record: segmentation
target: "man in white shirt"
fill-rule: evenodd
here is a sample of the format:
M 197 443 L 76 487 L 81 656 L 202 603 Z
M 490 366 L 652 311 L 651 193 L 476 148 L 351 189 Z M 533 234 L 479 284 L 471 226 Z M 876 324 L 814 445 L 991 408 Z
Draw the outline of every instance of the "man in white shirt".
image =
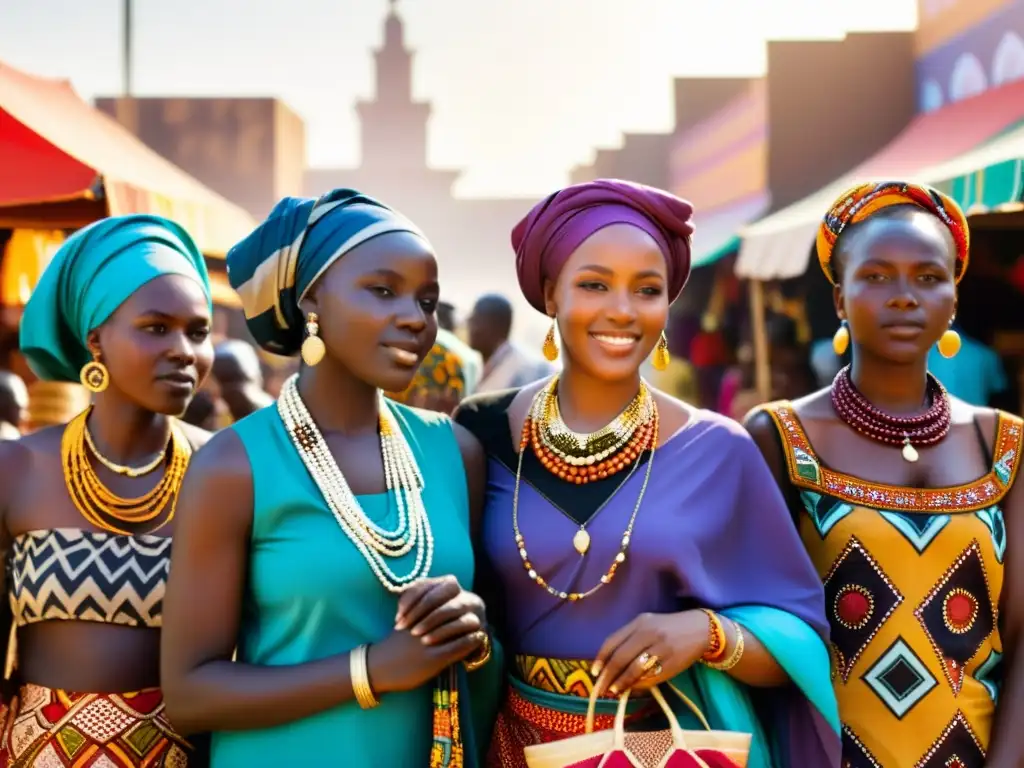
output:
M 521 387 L 550 375 L 555 371 L 555 367 L 538 356 L 521 349 L 510 341 L 513 317 L 512 304 L 503 296 L 492 294 L 480 297 L 466 323 L 470 345 L 481 354 L 484 364 L 482 376 L 476 388 L 477 393 Z

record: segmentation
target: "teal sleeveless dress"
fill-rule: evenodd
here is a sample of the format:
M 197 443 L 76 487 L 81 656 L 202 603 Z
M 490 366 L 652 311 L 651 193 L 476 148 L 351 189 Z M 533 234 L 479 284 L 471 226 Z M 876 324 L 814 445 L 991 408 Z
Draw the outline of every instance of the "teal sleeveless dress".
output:
M 265 666 L 300 664 L 347 652 L 361 644 L 382 641 L 393 629 L 398 597 L 385 589 L 335 520 L 289 438 L 275 406 L 267 407 L 232 425 L 247 451 L 254 480 L 254 507 L 248 576 L 238 650 L 238 661 Z M 270 729 L 212 734 L 211 768 L 250 768 L 256 765 L 295 766 L 428 766 L 432 741 L 433 685 L 430 681 L 418 690 L 384 695 L 378 708 L 363 711 L 354 700 L 319 714 Z M 436 543 L 430 576 L 453 574 L 464 588 L 472 588 L 474 572 L 465 470 L 449 417 L 393 404 L 393 408 L 425 478 L 424 501 Z M 366 514 L 387 528 L 397 523 L 395 499 L 387 493 L 357 497 Z M 391 565 L 396 573 L 408 573 L 414 560 L 415 551 Z

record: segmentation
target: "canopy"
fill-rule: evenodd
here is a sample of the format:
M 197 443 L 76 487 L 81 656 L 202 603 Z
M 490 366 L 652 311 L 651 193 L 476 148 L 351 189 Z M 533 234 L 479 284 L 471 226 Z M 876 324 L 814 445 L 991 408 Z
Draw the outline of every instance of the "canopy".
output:
M 935 175 L 935 168 L 941 164 L 949 164 L 1024 119 L 1024 81 L 1018 81 L 950 105 L 940 110 L 919 115 L 886 147 L 845 176 L 805 198 L 740 231 L 742 239 L 736 271 L 739 276 L 759 280 L 786 279 L 804 274 L 811 255 L 818 223 L 835 199 L 849 187 L 866 181 L 898 178 L 941 181 L 944 177 Z
M 1024 124 L 1020 124 L 978 148 L 954 160 L 929 169 L 926 173 L 929 182 L 951 196 L 970 214 L 1024 210 Z
M 221 197 L 147 147 L 121 125 L 80 99 L 68 81 L 37 78 L 0 62 L 0 228 L 75 229 L 110 214 L 153 213 L 174 219 L 190 232 L 205 255 L 221 256 L 255 227 L 255 222 L 244 210 Z

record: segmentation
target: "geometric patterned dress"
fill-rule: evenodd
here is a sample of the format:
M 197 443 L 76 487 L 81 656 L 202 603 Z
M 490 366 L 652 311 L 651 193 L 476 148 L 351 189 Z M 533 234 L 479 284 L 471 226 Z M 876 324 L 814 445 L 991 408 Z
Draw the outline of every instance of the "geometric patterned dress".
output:
M 1000 412 L 991 472 L 974 482 L 953 488 L 908 489 L 867 482 L 829 469 L 819 461 L 791 405 L 784 402 L 766 406 L 782 438 L 790 480 L 801 498 L 800 533 L 824 583 L 827 613 L 830 621 L 833 680 L 842 722 L 844 768 L 983 768 L 1003 673 L 999 613 L 1006 539 L 1001 502 L 1012 485 L 1021 460 L 1022 420 Z

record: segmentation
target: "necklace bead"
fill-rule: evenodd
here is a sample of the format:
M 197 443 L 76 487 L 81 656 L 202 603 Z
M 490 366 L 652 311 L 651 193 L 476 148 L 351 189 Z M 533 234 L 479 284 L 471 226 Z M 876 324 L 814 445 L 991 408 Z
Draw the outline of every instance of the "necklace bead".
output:
M 913 416 L 896 416 L 883 412 L 872 404 L 853 384 L 850 368 L 848 365 L 837 374 L 833 382 L 830 395 L 834 410 L 842 421 L 859 433 L 877 442 L 901 448 L 901 454 L 907 462 L 916 462 L 919 458 L 917 447 L 937 444 L 948 435 L 951 423 L 951 412 L 948 395 L 938 380 L 932 374 L 927 374 L 926 397 L 929 405 L 923 413 Z
M 422 497 L 425 482 L 414 455 L 401 430 L 386 398 L 379 396 L 379 422 L 381 451 L 386 487 L 396 500 L 398 519 L 395 529 L 387 530 L 368 517 L 350 488 L 299 393 L 296 373 L 284 383 L 278 402 L 278 411 L 292 442 L 340 528 L 358 550 L 384 588 L 393 593 L 400 593 L 417 580 L 429 575 L 433 557 L 434 540 Z M 387 562 L 402 557 L 415 550 L 415 562 L 406 574 L 398 575 Z

